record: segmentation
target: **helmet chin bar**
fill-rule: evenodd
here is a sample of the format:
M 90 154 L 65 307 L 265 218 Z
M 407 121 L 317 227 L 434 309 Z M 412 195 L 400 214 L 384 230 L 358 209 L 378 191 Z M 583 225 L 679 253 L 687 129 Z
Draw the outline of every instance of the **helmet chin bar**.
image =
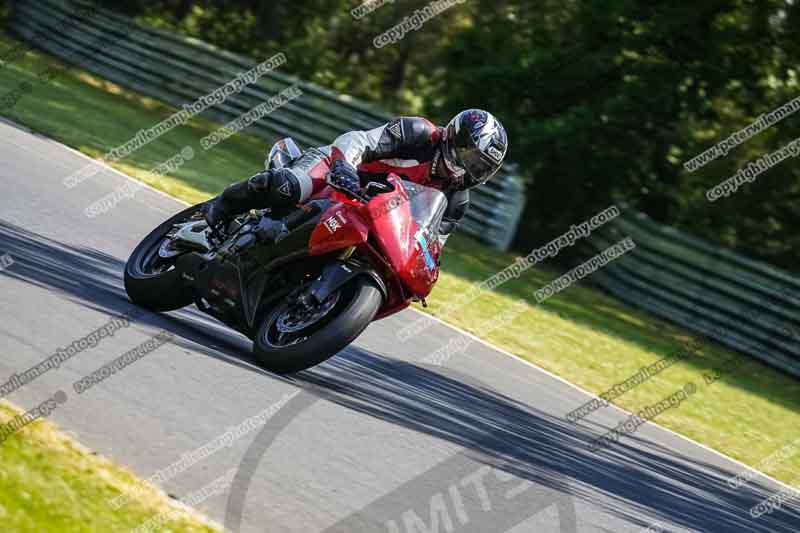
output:
M 454 167 L 445 152 L 449 150 L 449 145 L 444 141 L 436 155 L 434 161 L 434 167 L 438 172 L 438 163 L 440 159 L 446 173 L 446 177 L 454 184 L 458 185 L 463 184 L 463 179 L 466 172 L 461 166 Z

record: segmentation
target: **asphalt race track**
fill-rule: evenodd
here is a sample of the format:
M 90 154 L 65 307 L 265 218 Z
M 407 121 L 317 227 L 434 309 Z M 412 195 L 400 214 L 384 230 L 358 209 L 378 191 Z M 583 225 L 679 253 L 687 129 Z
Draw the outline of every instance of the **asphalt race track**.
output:
M 476 341 L 441 367 L 418 362 L 460 334 L 444 325 L 436 325 L 404 344 L 395 339 L 395 331 L 420 315 L 410 311 L 372 325 L 356 344 L 323 365 L 289 378 L 272 375 L 249 363 L 249 341 L 191 308 L 166 315 L 142 314 L 130 324 L 12 393 L 8 399 L 29 409 L 62 390 L 67 397 L 50 418 L 84 444 L 147 478 L 259 413 L 269 412 L 265 423 L 236 438 L 162 483 L 165 491 L 179 499 L 228 474 L 232 484 L 196 507 L 232 531 L 281 533 L 434 532 L 638 532 L 658 522 L 665 532 L 800 532 L 800 517 L 785 506 L 754 520 L 748 510 L 783 487 L 763 477 L 735 491 L 725 481 L 743 467 L 650 423 L 605 451 L 588 451 L 587 443 L 625 418 L 625 413 L 612 408 L 600 410 L 577 427 L 563 420 L 565 414 L 589 399 L 586 394 L 564 382 Z M 107 213 L 90 219 L 82 212 L 90 204 L 126 183 L 125 177 L 107 170 L 69 190 L 62 183 L 63 178 L 86 164 L 86 159 L 57 143 L 0 122 L 0 255 L 8 253 L 14 262 L 0 273 L 0 310 L 0 382 L 39 363 L 55 352 L 132 309 L 121 282 L 124 261 L 139 239 L 183 205 L 145 187 Z M 83 393 L 76 394 L 73 383 L 163 330 L 173 335 L 173 340 Z

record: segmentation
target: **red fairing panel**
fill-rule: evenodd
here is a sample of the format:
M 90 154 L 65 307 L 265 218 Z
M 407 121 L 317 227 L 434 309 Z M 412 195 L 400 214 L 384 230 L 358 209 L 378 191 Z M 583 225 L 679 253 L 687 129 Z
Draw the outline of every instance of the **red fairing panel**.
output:
M 411 295 L 423 298 L 429 294 L 438 278 L 438 260 L 441 250 L 438 239 L 423 234 L 413 216 L 407 190 L 395 175 L 388 178 L 395 186 L 395 191 L 376 196 L 365 206 L 327 188 L 316 193 L 314 197 L 328 197 L 337 202 L 324 212 L 309 241 L 309 254 L 315 256 L 330 253 L 350 247 L 363 245 L 374 252 L 388 270 L 382 274 L 398 279 Z M 402 307 L 408 304 L 401 293 L 405 292 L 398 286 L 394 305 L 402 303 Z M 379 250 L 373 249 L 369 244 L 370 231 Z
M 401 275 L 404 282 L 415 295 L 421 298 L 425 298 L 429 295 L 438 279 L 439 270 L 438 264 L 441 248 L 438 239 L 426 240 L 425 241 L 428 247 L 428 251 L 436 264 L 435 268 L 430 268 L 427 263 L 422 247 L 422 243 L 416 242 L 415 251 L 411 260 L 412 264 L 411 268 L 407 271 L 403 271 Z
M 407 193 L 403 187 L 398 185 L 396 191 L 378 196 L 369 203 L 368 207 L 372 220 L 375 238 L 394 271 L 403 279 L 403 273 L 410 266 L 409 261 L 415 247 L 414 234 L 416 230 L 416 224 L 412 217 Z
M 412 217 L 408 194 L 399 179 L 391 179 L 397 188 L 395 192 L 381 195 L 373 199 L 368 205 L 373 227 L 375 239 L 392 267 L 411 293 L 419 297 L 427 297 L 438 278 L 438 266 L 431 266 L 427 263 L 425 253 L 429 253 L 438 262 L 438 240 L 434 243 L 428 243 L 428 248 L 424 251 L 417 238 L 418 225 Z
M 366 242 L 369 235 L 369 228 L 357 211 L 350 206 L 340 203 L 332 205 L 322 216 L 319 223 L 312 233 L 309 244 L 309 252 L 311 256 L 321 255 L 352 246 L 357 246 Z

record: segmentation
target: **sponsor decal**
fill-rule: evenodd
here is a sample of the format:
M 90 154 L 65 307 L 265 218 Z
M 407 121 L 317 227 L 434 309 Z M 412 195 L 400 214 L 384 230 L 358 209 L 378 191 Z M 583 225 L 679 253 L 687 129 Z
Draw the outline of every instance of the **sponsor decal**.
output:
M 421 230 L 416 233 L 415 238 L 423 254 L 426 266 L 428 270 L 432 271 L 436 268 L 436 264 L 430 250 L 430 246 L 427 239 L 424 234 L 425 233 Z
M 329 232 L 333 234 L 341 228 L 348 221 L 344 215 L 341 211 L 335 212 L 335 214 L 324 221 L 324 225 Z
M 398 121 L 397 123 L 389 127 L 389 132 L 395 137 L 399 139 L 402 138 L 402 126 L 401 122 Z
M 499 162 L 503 160 L 503 154 L 496 148 L 492 146 L 493 147 L 489 147 L 488 152 L 491 157 L 495 160 Z

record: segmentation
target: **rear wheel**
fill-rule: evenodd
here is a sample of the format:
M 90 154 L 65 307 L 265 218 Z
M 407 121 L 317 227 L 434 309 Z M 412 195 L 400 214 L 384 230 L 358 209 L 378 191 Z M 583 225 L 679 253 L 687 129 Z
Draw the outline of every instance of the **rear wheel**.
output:
M 194 302 L 194 294 L 186 288 L 175 266 L 178 257 L 189 250 L 175 247 L 170 235 L 176 225 L 196 220 L 201 221 L 200 214 L 204 204 L 198 204 L 180 212 L 157 227 L 135 248 L 126 264 L 124 278 L 125 288 L 129 297 L 135 304 L 154 311 L 170 311 L 186 306 Z
M 382 304 L 382 295 L 375 283 L 366 276 L 357 276 L 321 303 L 311 305 L 303 304 L 299 299 L 299 290 L 291 294 L 267 314 L 254 340 L 254 352 L 256 357 L 265 368 L 278 373 L 292 373 L 314 366 L 333 356 L 348 345 L 360 335 L 373 319 Z

